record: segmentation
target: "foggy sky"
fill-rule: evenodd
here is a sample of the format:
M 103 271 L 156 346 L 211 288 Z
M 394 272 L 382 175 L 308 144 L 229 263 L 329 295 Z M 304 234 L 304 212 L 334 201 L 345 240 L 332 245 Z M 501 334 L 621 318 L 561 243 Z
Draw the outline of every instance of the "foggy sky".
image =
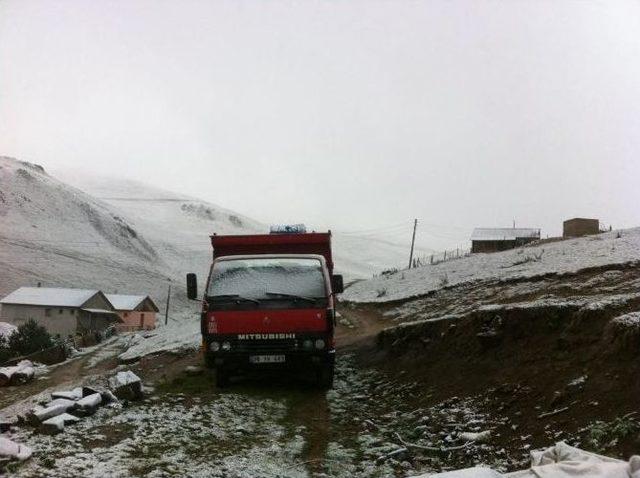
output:
M 72 168 L 134 179 L 205 199 L 265 222 L 303 222 L 345 231 L 389 228 L 389 239 L 404 239 L 405 231 L 396 224 L 419 217 L 419 242 L 437 248 L 465 243 L 473 226 L 541 226 L 543 235 L 560 233 L 562 220 L 575 216 L 596 217 L 615 227 L 640 226 L 640 1 L 374 1 L 34 1 L 0 1 L 0 153 L 39 163 L 49 169 Z

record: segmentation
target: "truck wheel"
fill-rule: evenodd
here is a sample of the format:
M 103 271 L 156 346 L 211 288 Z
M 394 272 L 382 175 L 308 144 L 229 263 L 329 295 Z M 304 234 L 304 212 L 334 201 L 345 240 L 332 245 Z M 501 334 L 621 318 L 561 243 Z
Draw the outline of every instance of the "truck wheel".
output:
M 214 359 L 213 355 L 207 352 L 204 353 L 204 358 L 205 366 L 210 369 L 214 368 L 215 366 Z
M 321 389 L 326 390 L 333 388 L 334 378 L 334 364 L 325 365 L 318 370 L 317 375 L 317 379 L 318 385 Z
M 219 388 L 224 388 L 228 386 L 229 382 L 229 372 L 221 368 L 217 368 L 216 371 L 216 387 Z

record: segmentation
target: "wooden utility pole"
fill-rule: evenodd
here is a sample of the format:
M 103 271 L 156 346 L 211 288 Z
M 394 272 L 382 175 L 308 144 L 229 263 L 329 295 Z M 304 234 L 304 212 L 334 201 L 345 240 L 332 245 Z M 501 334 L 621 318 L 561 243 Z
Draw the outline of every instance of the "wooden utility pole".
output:
M 416 218 L 414 221 L 414 225 L 412 239 L 410 254 L 408 269 L 412 269 L 412 264 L 414 249 L 415 239 L 417 224 L 418 220 Z
M 169 284 L 167 297 L 165 313 L 165 325 L 169 324 L 168 323 L 168 316 L 170 301 L 171 285 Z

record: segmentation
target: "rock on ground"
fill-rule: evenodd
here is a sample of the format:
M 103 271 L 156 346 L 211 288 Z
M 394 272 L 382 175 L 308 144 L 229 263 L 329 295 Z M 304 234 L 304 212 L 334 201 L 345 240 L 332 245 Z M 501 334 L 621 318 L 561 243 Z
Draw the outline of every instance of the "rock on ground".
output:
M 64 431 L 65 425 L 72 423 L 78 422 L 80 419 L 70 414 L 64 413 L 63 414 L 53 417 L 41 423 L 41 429 L 44 433 L 51 434 L 56 434 Z
M 86 416 L 91 415 L 95 413 L 102 402 L 102 397 L 100 393 L 94 393 L 83 398 L 77 401 L 74 408 L 74 413 L 82 416 Z
M 117 398 L 131 400 L 142 398 L 143 395 L 141 379 L 136 374 L 131 371 L 121 371 L 116 374 L 116 376 L 110 379 L 109 384 Z

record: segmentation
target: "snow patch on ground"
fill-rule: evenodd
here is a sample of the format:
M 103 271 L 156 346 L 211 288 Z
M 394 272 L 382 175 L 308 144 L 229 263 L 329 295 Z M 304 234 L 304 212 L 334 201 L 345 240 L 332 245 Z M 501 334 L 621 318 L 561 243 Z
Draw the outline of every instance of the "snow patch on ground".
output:
M 117 355 L 129 342 L 131 336 L 124 335 L 120 335 L 102 343 L 94 355 L 90 357 L 86 367 L 91 368 Z M 82 350 L 84 356 L 87 353 L 85 348 Z
M 629 328 L 640 328 L 640 312 L 632 312 L 612 319 L 612 323 L 619 326 Z
M 173 322 L 166 326 L 159 327 L 153 331 L 137 334 L 132 337 L 130 347 L 123 353 L 118 356 L 121 361 L 134 361 L 147 355 L 163 352 L 178 352 L 190 350 L 196 350 L 200 344 L 201 337 L 200 324 L 198 318 L 184 319 L 184 320 Z
M 293 461 L 300 455 L 303 445 L 298 436 L 288 441 L 284 436 L 284 428 L 276 423 L 284 418 L 286 410 L 283 404 L 273 400 L 251 398 L 241 394 L 231 393 L 217 396 L 212 402 L 185 404 L 182 396 L 171 396 L 167 400 L 121 409 L 100 409 L 97 414 L 67 428 L 64 434 L 55 436 L 32 435 L 28 441 L 33 445 L 37 458 L 20 470 L 15 476 L 34 477 L 47 476 L 52 478 L 72 476 L 99 477 L 109 476 L 114 478 L 136 476 L 156 477 L 173 476 L 208 477 L 306 477 L 307 473 L 295 469 L 283 470 L 283 463 Z
M 17 327 L 12 324 L 11 324 L 4 322 L 0 322 L 0 337 L 8 338 L 12 334 L 17 331 Z

